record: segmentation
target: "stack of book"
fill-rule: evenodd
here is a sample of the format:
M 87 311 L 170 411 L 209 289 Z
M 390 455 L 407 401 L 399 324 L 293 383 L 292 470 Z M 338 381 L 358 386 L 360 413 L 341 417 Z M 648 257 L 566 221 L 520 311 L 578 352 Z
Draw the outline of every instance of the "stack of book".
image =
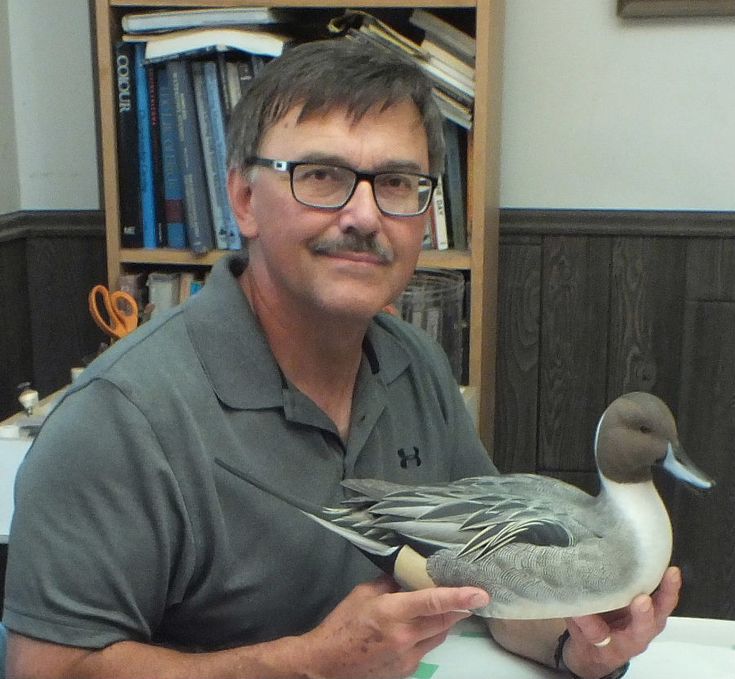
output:
M 398 53 L 411 59 L 429 76 L 434 86 L 435 99 L 445 119 L 444 132 L 447 147 L 446 164 L 434 195 L 433 205 L 428 214 L 424 243 L 424 248 L 443 250 L 450 248 L 466 250 L 469 244 L 466 198 L 467 194 L 467 130 L 471 129 L 475 90 L 475 74 L 474 69 L 475 39 L 426 10 L 414 9 L 408 21 L 425 36 L 418 43 L 369 13 L 349 10 L 329 23 L 332 33 L 344 34 L 351 39 Z
M 240 249 L 243 243 L 227 197 L 226 132 L 229 116 L 251 78 L 270 59 L 279 57 L 289 45 L 299 22 L 288 10 L 257 7 L 158 11 L 124 15 L 122 22 L 123 34 L 115 49 L 118 113 L 118 169 L 120 192 L 121 243 L 125 248 L 188 248 L 197 255 L 215 249 Z M 474 99 L 474 39 L 431 13 L 416 8 L 407 19 L 424 38 L 417 43 L 369 13 L 350 11 L 329 21 L 329 31 L 406 55 L 417 63 L 432 80 L 436 100 L 445 120 L 448 159 L 427 218 L 425 246 L 436 249 L 467 249 L 466 168 L 467 132 L 471 128 Z
M 121 241 L 123 247 L 188 248 L 198 255 L 213 249 L 240 249 L 242 245 L 238 226 L 228 204 L 226 185 L 226 125 L 230 113 L 250 78 L 267 60 L 280 55 L 290 38 L 276 30 L 289 19 L 285 11 L 262 8 L 223 8 L 139 13 L 123 16 L 122 26 L 125 32 L 115 48 L 118 113 L 118 162 L 120 193 Z

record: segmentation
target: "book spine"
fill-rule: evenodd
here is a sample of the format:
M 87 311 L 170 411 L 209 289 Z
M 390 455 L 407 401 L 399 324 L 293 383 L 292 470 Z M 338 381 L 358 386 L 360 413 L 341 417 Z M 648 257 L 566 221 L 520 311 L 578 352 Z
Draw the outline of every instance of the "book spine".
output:
M 433 209 L 429 209 L 426 214 L 426 216 L 422 241 L 422 250 L 431 250 L 436 249 L 434 222 L 434 214 Z
M 243 96 L 249 87 L 254 75 L 253 65 L 251 58 L 242 58 L 237 63 L 237 72 L 241 97 Z
M 167 234 L 167 243 L 170 248 L 182 249 L 187 247 L 184 217 L 184 200 L 182 180 L 177 151 L 176 106 L 168 72 L 164 67 L 157 71 L 161 146 L 162 154 L 164 201 L 164 212 Z
M 145 45 L 141 43 L 135 43 L 135 62 L 137 97 L 138 131 L 138 138 L 139 146 L 138 153 L 141 209 L 143 237 L 143 247 L 148 248 L 157 248 L 157 228 L 156 219 L 152 140 L 150 110 L 150 102 L 148 94 L 148 81 L 144 58 Z
M 162 69 L 149 64 L 145 67 L 148 87 L 151 134 L 152 167 L 156 236 L 156 247 L 166 247 L 168 243 L 165 214 L 164 179 L 161 134 L 157 71 Z
M 417 7 L 410 16 L 408 21 L 425 32 L 425 38 L 432 40 L 459 58 L 470 63 L 474 62 L 476 47 L 474 38 L 430 12 Z
M 191 289 L 194 279 L 194 272 L 190 271 L 182 271 L 180 274 L 178 303 L 182 303 L 191 296 Z
M 432 202 L 433 222 L 435 246 L 437 250 L 447 250 L 449 246 L 448 229 L 447 224 L 445 204 L 443 184 L 443 179 L 440 175 L 433 195 Z
M 117 110 L 117 155 L 119 190 L 119 202 L 121 245 L 125 248 L 143 247 L 140 201 L 140 182 L 138 162 L 138 134 L 135 59 L 134 45 L 120 41 L 115 46 Z
M 224 212 L 220 197 L 218 186 L 217 161 L 215 147 L 214 116 L 207 98 L 207 89 L 204 72 L 204 62 L 192 62 L 192 74 L 196 107 L 204 164 L 207 185 L 216 247 L 220 249 L 227 249 L 227 231 Z
M 191 76 L 186 62 L 179 60 L 170 60 L 166 64 L 176 104 L 177 120 L 177 145 L 182 176 L 186 217 L 187 234 L 189 245 L 194 253 L 201 254 L 208 252 L 213 246 L 212 228 L 207 195 L 206 182 L 202 165 L 202 155 Z
M 466 183 L 462 159 L 460 132 L 459 127 L 452 122 L 444 121 L 444 132 L 446 144 L 445 203 L 449 203 L 447 209 L 454 248 L 460 250 L 466 250 L 468 246 L 466 218 L 466 197 L 465 189 Z
M 226 235 L 226 249 L 237 250 L 241 249 L 241 238 L 239 228 L 229 203 L 229 198 L 227 190 L 227 147 L 225 125 L 225 114 L 223 110 L 217 71 L 215 64 L 211 62 L 205 62 L 203 67 L 205 88 L 212 129 L 214 146 L 214 162 L 215 186 L 217 193 L 217 199 L 221 206 L 222 213 Z

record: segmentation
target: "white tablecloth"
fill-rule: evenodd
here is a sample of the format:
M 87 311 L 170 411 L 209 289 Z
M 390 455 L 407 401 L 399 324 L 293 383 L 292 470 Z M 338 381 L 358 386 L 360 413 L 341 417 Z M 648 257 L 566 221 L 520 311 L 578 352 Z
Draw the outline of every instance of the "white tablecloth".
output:
M 735 621 L 731 621 L 674 617 L 670 619 L 666 629 L 650 646 L 644 654 L 633 659 L 625 679 L 735 679 Z M 457 625 L 444 644 L 428 653 L 414 675 L 414 679 L 560 679 L 558 673 L 505 652 L 487 637 L 479 620 L 466 620 Z

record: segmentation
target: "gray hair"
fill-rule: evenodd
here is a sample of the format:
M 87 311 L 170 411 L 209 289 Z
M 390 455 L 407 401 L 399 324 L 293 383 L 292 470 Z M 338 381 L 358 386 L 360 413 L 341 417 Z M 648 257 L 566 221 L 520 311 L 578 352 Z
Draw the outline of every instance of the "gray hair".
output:
M 382 111 L 398 103 L 412 101 L 417 107 L 427 136 L 430 172 L 440 174 L 443 168 L 445 147 L 442 129 L 442 118 L 433 96 L 431 82 L 416 64 L 391 52 L 346 38 L 310 42 L 288 50 L 280 57 L 268 63 L 252 81 L 231 115 L 228 143 L 228 167 L 244 172 L 248 169 L 247 160 L 257 155 L 260 144 L 266 132 L 296 106 L 301 106 L 299 122 L 317 113 L 323 113 L 344 107 L 353 120 L 358 121 L 375 107 Z

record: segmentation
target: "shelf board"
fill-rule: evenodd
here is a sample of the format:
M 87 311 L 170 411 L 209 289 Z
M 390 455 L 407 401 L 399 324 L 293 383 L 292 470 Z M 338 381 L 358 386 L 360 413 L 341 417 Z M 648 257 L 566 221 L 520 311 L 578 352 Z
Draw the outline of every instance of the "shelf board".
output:
M 442 251 L 434 250 L 423 250 L 420 254 L 418 263 L 418 267 L 431 268 L 455 269 L 462 270 L 471 268 L 471 257 L 469 251 L 451 250 Z
M 229 251 L 215 250 L 198 257 L 188 250 L 183 250 L 162 248 L 154 249 L 134 248 L 136 249 L 121 249 L 120 254 L 120 263 L 130 265 L 141 264 L 148 265 L 205 266 L 211 266 L 221 257 Z M 445 250 L 445 251 L 425 250 L 420 253 L 418 265 L 425 268 L 464 269 L 471 269 L 471 264 L 470 252 L 465 251 Z
M 246 4 L 250 6 L 291 7 L 295 8 L 356 7 L 388 8 L 399 7 L 444 8 L 476 7 L 477 0 L 372 0 L 367 3 L 350 0 L 251 0 Z M 205 8 L 232 7 L 243 6 L 242 0 L 174 0 L 164 3 L 159 0 L 108 0 L 111 7 L 127 7 L 156 8 L 160 9 L 165 5 L 166 9 L 179 8 Z
M 164 248 L 149 249 L 141 248 L 130 248 L 120 250 L 120 261 L 124 264 L 145 264 L 162 265 L 212 266 L 222 256 L 228 251 L 220 250 L 213 250 L 201 256 L 194 255 L 190 250 L 184 250 Z

